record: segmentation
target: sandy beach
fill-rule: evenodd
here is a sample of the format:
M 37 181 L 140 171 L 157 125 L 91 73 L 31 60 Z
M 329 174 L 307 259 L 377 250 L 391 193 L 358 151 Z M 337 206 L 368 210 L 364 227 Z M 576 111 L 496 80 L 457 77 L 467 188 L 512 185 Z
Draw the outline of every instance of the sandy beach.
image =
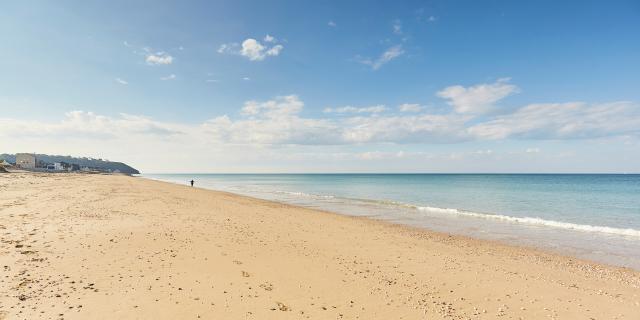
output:
M 219 192 L 126 176 L 108 175 L 7 173 L 0 175 L 0 228 L 1 238 L 0 319 L 497 319 L 638 319 L 640 312 L 640 273 L 531 249 L 420 230 L 363 218 L 350 217 Z

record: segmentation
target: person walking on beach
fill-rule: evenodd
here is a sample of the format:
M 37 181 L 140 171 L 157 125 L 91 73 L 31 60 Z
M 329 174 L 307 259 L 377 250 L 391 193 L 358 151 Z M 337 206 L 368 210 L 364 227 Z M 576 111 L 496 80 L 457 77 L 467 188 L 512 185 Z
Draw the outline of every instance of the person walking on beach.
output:
M 194 182 L 193 178 L 190 182 L 192 188 L 194 186 Z

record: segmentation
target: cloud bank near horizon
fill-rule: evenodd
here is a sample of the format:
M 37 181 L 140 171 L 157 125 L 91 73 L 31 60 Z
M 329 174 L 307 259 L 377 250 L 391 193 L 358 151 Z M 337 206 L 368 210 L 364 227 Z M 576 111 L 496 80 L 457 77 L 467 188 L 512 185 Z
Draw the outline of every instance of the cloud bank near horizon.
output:
M 142 151 L 152 146 L 167 150 L 178 149 L 186 156 L 190 153 L 202 153 L 214 150 L 250 148 L 277 153 L 279 149 L 295 146 L 313 147 L 324 146 L 375 149 L 382 145 L 422 145 L 459 144 L 472 141 L 501 141 L 512 140 L 527 141 L 595 139 L 617 137 L 637 141 L 640 134 L 640 105 L 634 102 L 618 101 L 603 103 L 569 102 L 533 103 L 517 107 L 502 107 L 505 98 L 520 91 L 507 77 L 491 83 L 479 84 L 467 87 L 457 85 L 444 88 L 435 93 L 449 109 L 444 112 L 434 113 L 416 103 L 406 103 L 390 109 L 382 105 L 363 107 L 349 106 L 325 109 L 320 117 L 305 116 L 305 102 L 295 94 L 275 97 L 265 101 L 252 100 L 245 102 L 236 115 L 221 115 L 196 124 L 160 121 L 138 115 L 123 114 L 108 116 L 80 110 L 67 112 L 62 120 L 55 122 L 32 121 L 0 117 L 0 137 L 5 141 L 14 141 L 18 151 L 28 151 L 63 142 L 68 144 L 101 145 L 107 143 L 138 148 Z M 397 158 L 398 152 L 383 152 L 364 150 L 360 159 L 382 159 L 381 154 Z M 403 153 L 402 159 L 413 153 Z
M 10 137 L 31 136 L 77 139 L 98 137 L 111 138 L 135 135 L 191 135 L 217 143 L 264 145 L 332 145 L 382 143 L 402 144 L 409 143 L 455 143 L 476 140 L 497 140 L 508 139 L 531 140 L 558 139 L 589 139 L 621 135 L 638 135 L 640 131 L 640 105 L 625 101 L 591 104 L 583 102 L 543 103 L 534 103 L 492 115 L 485 115 L 488 111 L 497 109 L 500 100 L 520 90 L 507 79 L 501 79 L 493 83 L 465 87 L 458 85 L 445 88 L 436 94 L 452 107 L 448 113 L 430 113 L 421 109 L 419 104 L 405 104 L 398 106 L 400 114 L 384 106 L 324 108 L 324 114 L 339 114 L 341 117 L 303 117 L 305 102 L 297 95 L 278 96 L 266 101 L 249 100 L 241 107 L 237 116 L 222 115 L 195 125 L 157 121 L 147 117 L 122 113 L 118 116 L 112 117 L 79 110 L 68 112 L 60 122 L 43 122 L 12 119 L 0 119 L 0 136 Z

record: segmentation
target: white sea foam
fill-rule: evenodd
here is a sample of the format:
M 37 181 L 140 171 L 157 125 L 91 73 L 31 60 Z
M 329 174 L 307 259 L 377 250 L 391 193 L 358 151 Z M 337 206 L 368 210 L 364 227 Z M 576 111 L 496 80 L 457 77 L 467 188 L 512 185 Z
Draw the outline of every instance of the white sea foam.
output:
M 469 217 L 494 220 L 531 225 L 544 226 L 556 228 L 575 230 L 587 232 L 594 232 L 611 234 L 627 236 L 640 237 L 640 230 L 628 228 L 618 228 L 612 227 L 587 225 L 564 222 L 532 217 L 516 217 L 503 215 L 472 212 L 468 211 L 451 208 L 423 207 L 415 207 L 419 210 L 428 212 L 452 214 Z
M 394 206 L 418 210 L 424 212 L 453 215 L 513 223 L 536 226 L 541 226 L 587 232 L 594 232 L 635 237 L 640 237 L 640 230 L 628 228 L 618 228 L 603 226 L 596 226 L 566 222 L 530 217 L 516 217 L 498 214 L 484 213 L 475 212 L 451 208 L 444 208 L 424 206 L 418 206 L 401 202 L 389 200 L 351 199 L 344 199 L 347 200 L 389 206 Z M 304 193 L 305 192 L 277 191 L 281 193 L 296 196 L 319 199 L 335 199 L 335 196 L 320 195 Z
M 309 194 L 309 193 L 300 192 L 286 191 L 276 190 L 275 193 L 284 194 L 293 196 L 297 196 L 310 198 L 323 199 L 332 199 L 336 197 L 329 195 L 327 195 Z
M 425 212 L 462 216 L 521 224 L 535 226 L 542 226 L 563 229 L 575 230 L 585 232 L 591 232 L 636 237 L 640 238 L 640 230 L 629 228 L 619 228 L 604 226 L 598 226 L 565 222 L 550 220 L 534 217 L 517 217 L 497 214 L 481 213 L 451 208 L 445 208 L 426 206 L 418 206 L 401 202 L 389 200 L 356 199 L 350 198 L 340 198 L 348 201 L 398 207 L 413 209 Z M 295 196 L 318 199 L 335 199 L 340 197 L 325 195 L 310 194 L 302 192 L 282 191 L 276 191 L 280 193 Z
M 474 212 L 461 209 L 421 205 L 384 199 L 385 195 L 370 193 L 371 199 L 353 198 L 336 195 L 323 194 L 319 191 L 307 193 L 295 190 L 282 191 L 283 186 L 250 183 L 241 179 L 226 180 L 222 178 L 210 179 L 206 176 L 196 176 L 196 186 L 209 189 L 220 190 L 266 199 L 292 203 L 298 205 L 316 207 L 349 215 L 366 216 L 426 227 L 430 225 L 437 231 L 466 233 L 468 229 L 473 236 L 505 239 L 527 245 L 532 245 L 555 250 L 610 264 L 630 267 L 640 270 L 640 261 L 638 254 L 638 244 L 640 240 L 640 229 L 622 228 L 547 220 L 537 217 L 518 217 L 489 213 Z M 152 176 L 148 178 L 182 184 L 191 179 L 191 176 L 180 175 L 175 176 Z M 622 209 L 626 212 L 638 207 L 635 200 L 616 203 L 616 209 Z M 483 232 L 478 232 L 477 228 L 466 227 L 483 224 Z M 629 216 L 630 225 L 636 221 L 637 215 Z M 535 232 L 522 232 L 527 228 L 535 228 Z M 337 183 L 337 194 L 344 192 Z M 535 210 L 536 203 L 532 201 L 530 209 Z M 401 193 L 403 189 L 397 189 L 393 194 Z M 387 188 L 395 188 L 392 183 Z M 588 241 L 597 237 L 598 241 Z M 464 202 L 460 202 L 460 207 L 464 206 Z M 585 202 L 583 208 L 590 205 Z M 559 214 L 557 219 L 564 219 Z M 613 219 L 620 216 L 612 215 Z M 551 237 L 547 238 L 550 231 Z
M 517 217 L 497 214 L 481 213 L 452 208 L 445 208 L 426 206 L 418 206 L 401 202 L 389 200 L 377 200 L 365 199 L 345 198 L 328 195 L 311 194 L 302 192 L 275 190 L 274 193 L 282 194 L 319 200 L 340 199 L 352 202 L 356 202 L 387 206 L 401 207 L 407 209 L 412 209 L 424 212 L 439 214 L 462 216 L 480 219 L 484 219 L 512 223 L 535 226 L 541 226 L 586 232 L 601 233 L 616 235 L 635 237 L 640 238 L 640 230 L 629 228 L 620 228 L 594 225 L 580 224 L 550 220 L 534 217 Z M 166 180 L 166 179 L 150 178 L 157 180 Z M 177 183 L 182 183 L 177 181 L 171 181 Z M 233 190 L 235 188 L 228 188 Z

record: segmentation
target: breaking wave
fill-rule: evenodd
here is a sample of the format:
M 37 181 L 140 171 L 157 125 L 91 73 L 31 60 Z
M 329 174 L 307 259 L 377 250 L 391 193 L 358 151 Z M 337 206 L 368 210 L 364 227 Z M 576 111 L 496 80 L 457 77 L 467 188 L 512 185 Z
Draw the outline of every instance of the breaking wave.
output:
M 370 205 L 396 208 L 406 210 L 415 210 L 420 212 L 433 214 L 465 217 L 497 221 L 532 226 L 539 226 L 576 231 L 606 234 L 640 238 L 640 230 L 629 228 L 620 228 L 605 226 L 572 223 L 552 220 L 548 220 L 536 217 L 519 217 L 488 213 L 482 213 L 453 208 L 446 208 L 427 206 L 421 206 L 390 200 L 378 200 L 340 197 L 332 195 L 313 194 L 293 191 L 271 190 L 243 190 L 228 190 L 230 191 L 243 193 L 247 191 L 256 191 L 302 198 L 319 201 L 324 201 L 341 202 L 346 204 L 361 205 Z
M 532 217 L 516 217 L 504 215 L 480 213 L 450 208 L 424 207 L 416 207 L 417 210 L 429 212 L 451 214 L 461 216 L 509 222 L 529 225 L 550 227 L 588 232 L 595 232 L 619 235 L 627 236 L 640 237 L 640 230 L 629 228 L 619 228 L 603 226 L 579 224 L 544 219 Z
M 389 200 L 379 200 L 348 198 L 344 198 L 328 195 L 309 194 L 301 192 L 277 191 L 278 193 L 322 200 L 325 199 L 337 199 L 364 204 L 371 204 L 385 206 L 399 207 L 405 209 L 410 209 L 422 212 L 467 217 L 526 225 L 533 226 L 540 226 L 579 231 L 601 233 L 616 235 L 636 237 L 640 238 L 640 230 L 629 228 L 620 228 L 594 225 L 580 224 L 550 220 L 534 217 L 519 217 L 496 214 L 476 212 L 453 208 L 445 208 L 426 206 L 420 206 Z

